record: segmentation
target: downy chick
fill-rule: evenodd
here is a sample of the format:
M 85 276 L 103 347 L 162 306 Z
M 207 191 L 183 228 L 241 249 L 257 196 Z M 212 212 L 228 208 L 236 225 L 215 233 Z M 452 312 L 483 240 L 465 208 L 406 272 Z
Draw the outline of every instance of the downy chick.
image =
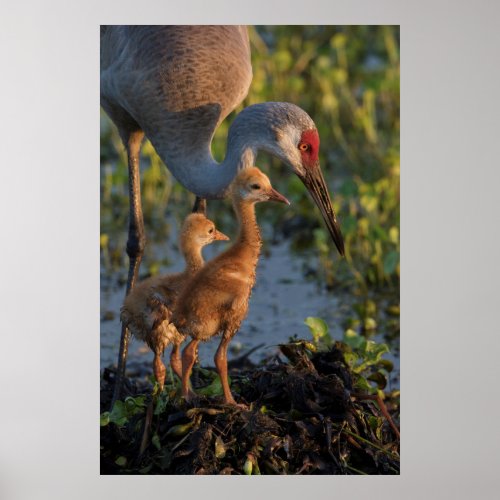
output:
M 181 251 L 186 263 L 185 271 L 178 273 L 148 278 L 132 289 L 125 299 L 121 312 L 121 319 L 123 323 L 137 339 L 145 341 L 154 353 L 153 367 L 154 375 L 162 389 L 164 384 L 166 369 L 161 357 L 167 345 L 173 342 L 173 347 L 170 360 L 173 371 L 182 379 L 182 368 L 180 352 L 180 345 L 186 337 L 181 335 L 174 329 L 168 327 L 173 307 L 178 296 L 186 282 L 205 264 L 202 255 L 202 248 L 206 245 L 218 240 L 230 240 L 227 236 L 217 230 L 214 223 L 201 214 L 194 213 L 187 216 L 182 227 L 180 238 Z

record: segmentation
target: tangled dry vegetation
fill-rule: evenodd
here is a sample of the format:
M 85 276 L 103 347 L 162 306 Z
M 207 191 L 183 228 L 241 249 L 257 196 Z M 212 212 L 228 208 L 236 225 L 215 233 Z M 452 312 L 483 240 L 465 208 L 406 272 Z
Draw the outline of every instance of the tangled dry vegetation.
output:
M 129 396 L 123 401 L 118 401 L 111 413 L 107 412 L 111 398 L 113 374 L 109 369 L 104 372 L 101 384 L 101 473 L 106 474 L 399 474 L 399 432 L 394 422 L 399 420 L 399 398 L 397 392 L 384 395 L 384 402 L 379 398 L 381 391 L 362 395 L 358 389 L 360 377 L 346 362 L 345 353 L 352 351 L 346 344 L 338 342 L 326 350 L 317 351 L 310 342 L 296 341 L 280 346 L 281 353 L 287 360 L 278 355 L 263 366 L 248 368 L 232 368 L 232 387 L 239 400 L 248 402 L 248 410 L 216 404 L 219 381 L 211 371 L 197 368 L 193 382 L 200 399 L 194 407 L 186 407 L 177 394 L 179 389 L 173 383 L 160 394 L 151 395 L 149 386 L 128 380 L 126 386 Z M 151 424 L 144 433 L 146 420 Z

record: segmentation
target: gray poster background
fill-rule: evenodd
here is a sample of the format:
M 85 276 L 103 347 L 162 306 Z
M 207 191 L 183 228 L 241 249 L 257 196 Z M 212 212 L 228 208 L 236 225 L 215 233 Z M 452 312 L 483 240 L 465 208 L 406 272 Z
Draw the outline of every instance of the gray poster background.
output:
M 499 442 L 499 249 L 500 17 L 499 1 L 378 1 L 219 1 L 83 1 L 3 1 L 0 19 L 0 133 L 2 148 L 0 188 L 0 314 L 2 331 L 0 353 L 0 499 L 86 499 L 163 497 L 181 499 L 270 498 L 477 499 L 498 498 Z M 99 24 L 169 24 L 209 22 L 259 24 L 401 24 L 401 203 L 402 271 L 401 306 L 402 474 L 398 477 L 99 477 L 99 428 L 97 424 L 99 389 Z

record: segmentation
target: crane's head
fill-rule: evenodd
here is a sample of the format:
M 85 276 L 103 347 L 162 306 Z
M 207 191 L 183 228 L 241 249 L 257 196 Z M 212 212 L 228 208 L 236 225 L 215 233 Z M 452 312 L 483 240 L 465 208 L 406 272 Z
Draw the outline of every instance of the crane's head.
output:
M 319 208 L 333 240 L 340 254 L 344 256 L 344 244 L 340 226 L 333 209 L 328 189 L 321 170 L 319 159 L 319 149 L 320 141 L 318 132 L 314 123 L 307 113 L 297 106 L 287 103 L 276 103 L 280 119 L 276 120 L 272 128 L 276 146 L 271 148 L 271 152 L 275 154 L 291 167 L 307 188 L 316 204 Z

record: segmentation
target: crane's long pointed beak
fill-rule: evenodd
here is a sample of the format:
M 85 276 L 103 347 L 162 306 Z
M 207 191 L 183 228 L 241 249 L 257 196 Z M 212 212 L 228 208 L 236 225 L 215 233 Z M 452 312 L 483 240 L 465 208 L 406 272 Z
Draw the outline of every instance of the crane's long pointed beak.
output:
M 306 169 L 306 175 L 298 175 L 311 194 L 316 204 L 319 208 L 332 238 L 341 256 L 345 255 L 343 238 L 340 227 L 333 209 L 329 193 L 318 161 L 313 167 Z

